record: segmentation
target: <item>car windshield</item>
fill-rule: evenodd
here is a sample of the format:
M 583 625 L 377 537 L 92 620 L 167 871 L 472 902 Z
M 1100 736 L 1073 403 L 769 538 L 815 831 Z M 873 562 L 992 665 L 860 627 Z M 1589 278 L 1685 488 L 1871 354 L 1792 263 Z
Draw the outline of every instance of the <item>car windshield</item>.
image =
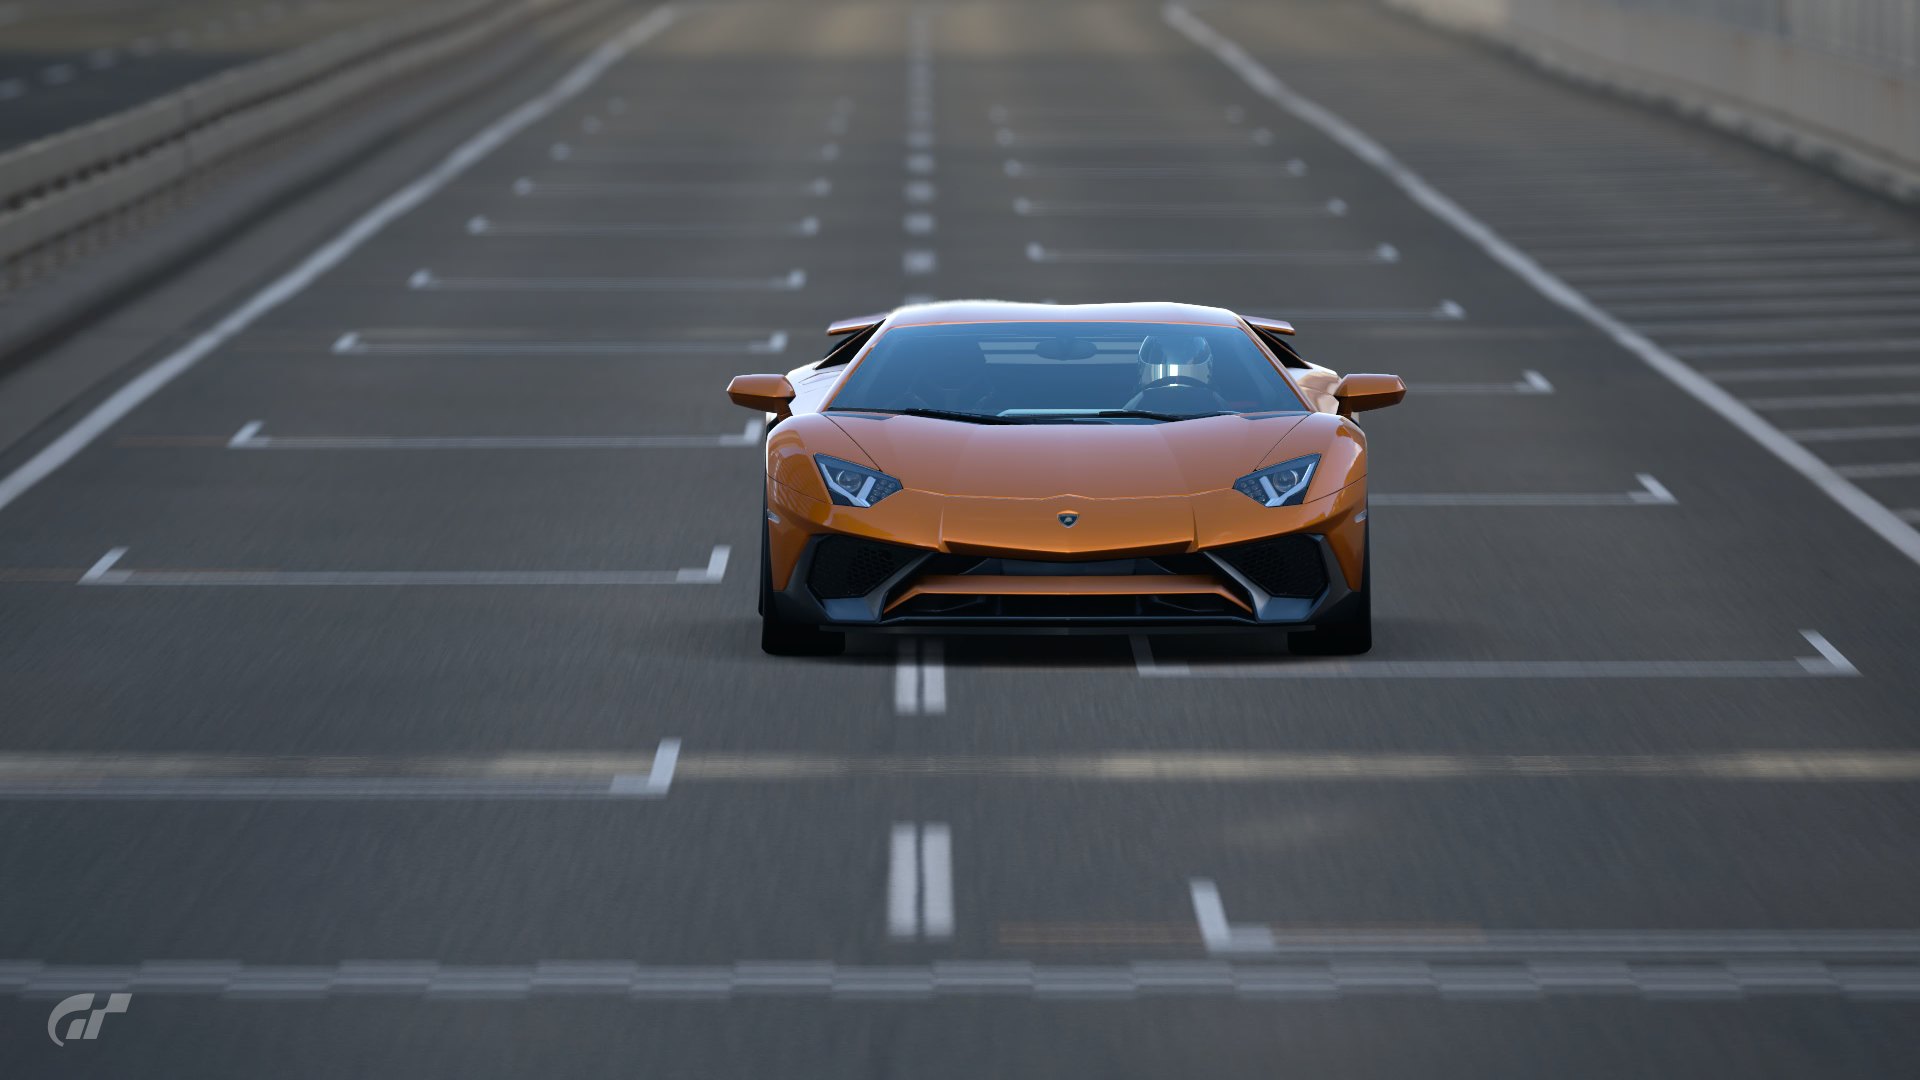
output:
M 986 422 L 1158 423 L 1218 415 L 1308 411 L 1273 362 L 1240 327 L 1158 323 L 1026 322 L 906 326 L 886 330 L 829 402 L 829 410 L 901 413 Z

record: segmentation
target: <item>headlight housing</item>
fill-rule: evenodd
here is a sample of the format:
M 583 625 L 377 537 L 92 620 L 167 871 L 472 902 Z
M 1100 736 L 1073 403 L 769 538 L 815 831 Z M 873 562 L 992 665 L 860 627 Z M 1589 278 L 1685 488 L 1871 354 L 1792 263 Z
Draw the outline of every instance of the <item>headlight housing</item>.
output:
M 1281 507 L 1301 504 L 1319 463 L 1320 455 L 1315 454 L 1301 457 L 1254 472 L 1237 480 L 1234 485 L 1235 489 L 1267 507 Z
M 881 472 L 824 455 L 815 455 L 816 462 L 833 504 L 857 507 L 870 507 L 902 488 L 900 481 Z

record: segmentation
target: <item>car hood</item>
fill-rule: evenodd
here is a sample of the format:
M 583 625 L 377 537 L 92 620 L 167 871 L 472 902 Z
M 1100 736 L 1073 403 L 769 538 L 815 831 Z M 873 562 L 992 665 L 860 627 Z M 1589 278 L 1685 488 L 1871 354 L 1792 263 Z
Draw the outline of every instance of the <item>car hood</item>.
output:
M 837 412 L 825 415 L 865 451 L 875 465 L 913 489 L 954 496 L 1009 498 L 1046 498 L 1069 495 L 1093 498 L 1144 498 L 1189 495 L 1224 488 L 1259 466 L 1268 453 L 1306 414 L 1213 417 L 1165 423 L 1060 423 L 992 425 L 909 416 L 882 416 Z

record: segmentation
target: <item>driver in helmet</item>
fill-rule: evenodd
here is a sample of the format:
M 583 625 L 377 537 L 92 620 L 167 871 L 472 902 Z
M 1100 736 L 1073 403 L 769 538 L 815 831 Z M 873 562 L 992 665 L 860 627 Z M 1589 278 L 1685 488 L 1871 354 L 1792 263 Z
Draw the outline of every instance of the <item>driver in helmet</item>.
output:
M 1197 335 L 1150 335 L 1143 339 L 1138 351 L 1139 371 L 1136 393 L 1127 405 L 1128 409 L 1177 413 L 1210 413 L 1222 409 L 1222 398 L 1212 389 L 1213 355 L 1207 339 Z

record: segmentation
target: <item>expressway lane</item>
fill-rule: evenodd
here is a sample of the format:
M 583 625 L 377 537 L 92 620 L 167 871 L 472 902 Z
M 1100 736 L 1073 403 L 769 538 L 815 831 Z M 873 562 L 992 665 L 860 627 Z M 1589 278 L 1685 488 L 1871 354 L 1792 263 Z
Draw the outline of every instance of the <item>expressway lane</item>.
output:
M 698 4 L 225 341 L 0 511 L 0 787 L 63 770 L 77 790 L 0 813 L 0 1058 L 28 1074 L 559 1075 L 602 1070 L 694 1076 L 1643 1075 L 1892 1076 L 1912 1055 L 1914 827 L 1911 640 L 1920 569 L 1736 429 L 1515 277 L 1321 132 L 1279 110 L 1147 4 L 850 5 Z M 824 321 L 920 298 L 986 295 L 1067 301 L 1168 297 L 1294 315 L 1309 358 L 1409 377 L 1409 402 L 1368 422 L 1376 465 L 1380 623 L 1373 655 L 1308 679 L 1280 647 L 1238 638 L 857 640 L 844 660 L 772 660 L 755 647 L 756 453 L 720 390 L 733 373 L 791 368 L 821 349 Z M 1395 146 L 1411 132 L 1460 163 L 1433 181 L 1500 193 L 1499 169 L 1542 169 L 1507 206 L 1566 230 L 1659 202 L 1549 171 L 1505 118 L 1448 102 L 1509 102 L 1542 131 L 1609 122 L 1679 160 L 1709 159 L 1855 230 L 1848 242 L 1906 243 L 1913 223 L 1782 163 L 1563 88 L 1368 9 L 1301 1 L 1196 8 L 1304 91 Z M 684 747 L 664 796 L 506 800 L 502 777 L 640 775 L 667 739 Z M 129 988 L 134 1005 L 81 1048 L 40 1042 L 52 993 Z M 431 773 L 475 781 L 468 799 L 397 798 L 378 781 Z M 134 773 L 201 783 L 144 802 L 113 798 L 106 777 Z M 1220 920 L 1259 943 L 1335 935 L 1309 955 L 1213 947 Z M 1749 953 L 1752 932 L 1875 932 L 1871 948 L 1819 937 Z M 1366 74 L 1440 88 L 1400 115 Z M 315 798 L 288 776 L 371 781 L 363 797 Z M 253 798 L 204 798 L 216 777 L 258 782 Z M 1619 931 L 1568 968 L 1580 931 Z M 164 961 L 215 961 L 215 976 L 168 975 Z M 40 447 L 0 454 L 4 477 Z

